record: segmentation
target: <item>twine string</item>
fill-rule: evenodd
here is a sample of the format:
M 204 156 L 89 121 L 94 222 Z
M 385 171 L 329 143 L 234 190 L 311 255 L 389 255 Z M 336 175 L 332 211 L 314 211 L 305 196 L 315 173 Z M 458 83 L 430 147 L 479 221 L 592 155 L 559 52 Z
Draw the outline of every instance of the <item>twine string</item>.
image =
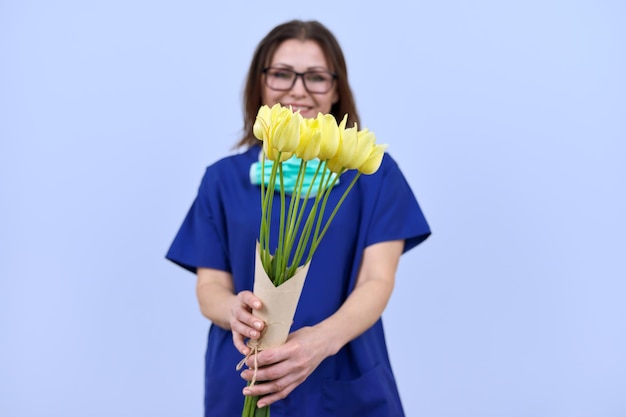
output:
M 251 349 L 248 353 L 236 366 L 236 370 L 240 371 L 249 358 L 252 357 L 254 358 L 253 368 L 253 377 L 250 383 L 250 387 L 254 386 L 256 382 L 257 375 L 258 369 L 258 353 L 263 350 L 262 344 L 262 340 L 269 326 L 273 324 L 276 325 L 291 325 L 291 323 L 279 322 L 266 322 L 266 326 L 262 332 L 261 337 L 257 340 L 249 340 L 246 345 Z

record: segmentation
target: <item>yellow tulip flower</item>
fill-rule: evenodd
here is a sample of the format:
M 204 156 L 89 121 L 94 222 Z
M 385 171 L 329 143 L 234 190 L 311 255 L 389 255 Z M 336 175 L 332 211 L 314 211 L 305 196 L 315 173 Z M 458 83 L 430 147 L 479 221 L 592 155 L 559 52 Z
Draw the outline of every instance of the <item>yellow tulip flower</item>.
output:
M 270 117 L 270 109 L 267 105 L 263 105 L 259 110 L 253 126 L 253 133 L 256 138 L 263 141 L 267 139 L 269 135 L 270 125 L 271 120 Z
M 277 105 L 275 105 L 271 110 L 271 125 L 272 129 L 270 130 L 271 146 L 278 151 L 289 152 L 293 152 L 298 146 L 300 139 L 300 125 L 302 121 L 302 117 L 298 112 L 294 114 L 290 108 L 280 107 L 275 112 L 274 109 Z
M 265 155 L 268 160 L 283 162 L 289 159 L 293 156 L 293 152 L 282 152 L 278 161 L 278 155 L 279 151 L 273 147 L 271 145 L 268 140 L 263 142 L 263 150 Z
M 263 141 L 263 148 L 267 158 L 275 161 L 278 157 L 278 152 L 282 152 L 280 160 L 281 162 L 291 158 L 300 141 L 300 125 L 303 117 L 298 113 L 295 113 L 289 108 L 282 107 L 279 103 L 270 108 L 265 105 L 260 107 L 253 128 L 253 132 L 254 136 Z
M 385 144 L 377 144 L 373 146 L 373 147 L 368 157 L 361 166 L 356 169 L 363 174 L 368 175 L 372 174 L 378 170 L 382 162 L 383 157 L 386 149 L 389 146 Z
M 323 160 L 329 160 L 335 156 L 339 147 L 339 128 L 336 120 L 334 116 L 330 114 L 323 114 L 319 113 L 316 119 L 318 124 L 321 135 L 321 141 L 318 159 Z M 347 120 L 347 114 L 341 122 L 344 127 Z
M 357 132 L 356 145 L 355 150 L 349 162 L 346 166 L 346 168 L 351 169 L 356 169 L 362 165 L 366 160 L 369 156 L 374 146 L 375 140 L 375 135 L 367 129 Z
M 373 134 L 367 130 L 359 132 L 356 123 L 354 127 L 342 130 L 340 130 L 340 146 L 337 154 L 333 159 L 333 165 L 342 167 L 348 169 L 355 169 L 361 165 L 367 158 L 372 149 L 375 138 Z
M 345 129 L 342 121 L 339 131 L 339 145 L 338 150 L 334 157 L 329 160 L 329 165 L 345 168 L 349 162 L 356 148 L 357 132 L 357 127 L 356 122 L 353 128 Z
M 320 151 L 321 133 L 319 127 L 319 123 L 317 119 L 303 119 L 303 122 L 301 123 L 300 140 L 299 144 L 295 151 L 296 156 L 303 160 L 308 161 L 318 157 Z

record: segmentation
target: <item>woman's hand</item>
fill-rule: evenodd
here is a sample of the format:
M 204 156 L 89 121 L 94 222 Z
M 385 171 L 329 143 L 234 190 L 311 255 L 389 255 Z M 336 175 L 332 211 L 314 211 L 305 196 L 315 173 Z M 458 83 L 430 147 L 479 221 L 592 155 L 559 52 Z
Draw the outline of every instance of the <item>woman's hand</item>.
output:
M 266 406 L 286 397 L 313 372 L 326 357 L 336 354 L 345 344 L 357 337 L 373 325 L 380 317 L 392 292 L 397 265 L 404 246 L 403 240 L 375 243 L 365 249 L 360 271 L 354 289 L 337 312 L 313 327 L 304 327 L 290 334 L 287 342 L 283 345 L 259 352 L 257 356 L 258 371 L 255 380 L 263 382 L 244 389 L 244 395 L 264 396 L 257 402 L 259 407 Z M 241 373 L 244 379 L 252 381 L 254 373 L 252 369 L 248 369 Z M 247 360 L 248 367 L 254 367 L 254 357 Z
M 249 291 L 243 291 L 234 295 L 234 286 L 231 274 L 224 271 L 208 268 L 198 268 L 197 274 L 198 278 L 196 288 L 197 296 L 202 314 L 216 325 L 226 330 L 232 330 L 234 345 L 243 355 L 247 355 L 250 350 L 244 342 L 246 338 L 255 339 L 259 338 L 265 326 L 264 322 L 252 314 L 252 310 L 261 308 L 262 302 Z
M 323 360 L 331 354 L 328 350 L 321 330 L 315 327 L 304 327 L 290 334 L 285 344 L 259 352 L 256 359 L 258 367 L 256 378 L 258 382 L 252 387 L 244 388 L 244 395 L 264 395 L 258 402 L 258 407 L 264 407 L 286 397 L 316 369 Z M 254 373 L 253 369 L 255 358 L 249 357 L 246 364 L 249 368 L 241 373 L 242 378 L 252 381 Z
M 230 327 L 233 337 L 233 343 L 240 353 L 246 355 L 250 352 L 250 348 L 246 345 L 245 340 L 247 338 L 255 340 L 259 339 L 266 324 L 260 319 L 252 314 L 253 309 L 259 310 L 262 305 L 261 301 L 250 291 L 240 291 L 237 295 L 230 307 Z

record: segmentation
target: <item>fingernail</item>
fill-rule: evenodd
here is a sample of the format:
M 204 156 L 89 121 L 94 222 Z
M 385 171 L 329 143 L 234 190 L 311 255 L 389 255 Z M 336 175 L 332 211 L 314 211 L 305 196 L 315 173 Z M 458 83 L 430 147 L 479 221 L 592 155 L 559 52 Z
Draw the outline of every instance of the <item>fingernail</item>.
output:
M 257 329 L 261 329 L 262 325 L 262 323 L 260 322 L 256 322 L 255 321 L 254 326 Z
M 247 388 L 243 388 L 245 389 L 243 391 L 244 395 L 249 395 L 251 394 L 251 390 Z
M 258 302 L 254 302 L 253 305 L 253 307 L 257 309 L 261 307 L 261 304 Z
M 265 407 L 266 404 L 262 402 L 258 402 L 260 403 L 257 403 L 257 407 L 260 408 L 261 408 Z
M 253 337 L 254 338 L 258 336 L 258 332 L 254 331 L 250 331 L 250 337 Z

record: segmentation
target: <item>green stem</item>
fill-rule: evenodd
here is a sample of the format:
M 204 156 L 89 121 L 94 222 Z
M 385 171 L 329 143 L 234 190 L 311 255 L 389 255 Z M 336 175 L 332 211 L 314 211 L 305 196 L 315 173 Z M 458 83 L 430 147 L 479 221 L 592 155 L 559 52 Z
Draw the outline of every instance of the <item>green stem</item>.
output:
M 353 179 L 345 191 L 333 210 L 322 231 L 319 235 L 314 236 L 314 241 L 312 245 L 311 249 L 307 258 L 307 263 L 312 257 L 313 253 L 315 249 L 319 244 L 324 236 L 336 214 L 339 208 L 343 203 L 348 194 L 351 190 L 360 176 L 362 172 L 357 172 Z M 326 205 L 326 199 L 323 204 Z M 323 212 L 324 207 L 321 211 Z M 322 217 L 320 214 L 320 218 Z
M 242 412 L 242 417 L 270 417 L 270 406 L 266 406 L 262 408 L 258 408 L 257 405 L 258 401 L 262 396 L 245 396 L 244 402 L 244 406 Z M 251 382 L 248 382 L 247 386 L 251 386 Z
M 335 185 L 339 178 L 339 176 L 346 170 L 343 170 L 333 177 L 332 173 L 329 169 L 325 169 L 324 175 L 328 173 L 328 177 L 325 178 L 325 182 L 322 195 L 320 195 L 321 203 L 320 211 L 319 215 L 315 218 L 315 231 L 313 235 L 313 241 L 309 250 L 307 258 L 307 262 L 311 259 L 315 251 L 317 246 L 315 243 L 319 234 L 324 214 L 330 194 L 330 192 Z
M 342 170 L 338 175 L 333 178 L 331 170 L 325 170 L 324 174 L 328 173 L 328 177 L 325 178 L 326 183 L 325 183 L 323 191 L 322 208 L 321 212 L 323 213 L 327 204 L 330 195 L 330 191 L 335 185 L 339 177 L 345 170 Z M 316 227 L 314 236 L 317 236 L 319 233 L 320 226 L 322 219 L 321 214 L 316 220 Z
M 288 226 L 287 230 L 288 232 L 285 237 L 286 259 L 285 265 L 286 271 L 285 280 L 290 278 L 294 275 L 290 273 L 290 268 L 287 267 L 293 248 L 293 243 L 297 234 L 299 223 L 297 213 L 300 206 L 300 200 L 301 190 L 305 175 L 307 161 L 301 161 L 294 190 L 295 192 L 292 196 L 290 203 L 287 221 Z
M 274 160 L 265 198 L 263 203 L 262 210 L 265 209 L 265 213 L 262 213 L 262 218 L 264 223 L 263 234 L 260 239 L 261 249 L 261 260 L 264 268 L 269 277 L 273 280 L 274 276 L 271 267 L 272 260 L 270 250 L 270 239 L 272 207 L 274 193 L 275 191 L 275 185 L 276 171 L 278 167 Z M 277 158 L 280 159 L 280 151 Z
M 264 210 L 265 204 L 265 196 L 266 192 L 265 185 L 265 156 L 263 151 L 261 151 L 262 158 L 261 159 L 261 184 L 260 182 L 261 190 L 261 216 L 259 236 L 259 244 L 262 250 L 263 244 L 262 238 L 265 234 L 265 226 L 266 222 Z
M 278 162 L 279 179 L 280 187 L 280 195 L 281 201 L 280 210 L 279 231 L 278 246 L 274 258 L 275 273 L 273 277 L 274 286 L 278 286 L 284 282 L 284 278 L 283 274 L 284 268 L 284 245 L 285 223 L 285 199 L 284 180 L 282 163 Z M 279 157 L 280 159 L 280 152 Z
M 304 252 L 309 241 L 312 228 L 315 221 L 316 215 L 320 202 L 325 190 L 325 182 L 326 168 L 322 172 L 322 177 L 320 181 L 313 205 L 308 215 L 300 238 L 298 244 L 292 265 L 290 267 L 290 273 L 293 275 L 300 264 L 304 254 Z M 319 173 L 321 165 L 326 166 L 326 162 L 323 162 L 316 171 L 313 182 L 312 182 L 307 191 L 307 199 L 313 189 L 314 181 Z M 306 206 L 303 206 L 299 217 L 303 217 Z
M 262 408 L 257 407 L 258 400 L 262 397 L 258 396 L 246 396 L 244 401 L 244 405 L 242 413 L 242 417 L 270 417 L 270 406 L 266 406 Z

